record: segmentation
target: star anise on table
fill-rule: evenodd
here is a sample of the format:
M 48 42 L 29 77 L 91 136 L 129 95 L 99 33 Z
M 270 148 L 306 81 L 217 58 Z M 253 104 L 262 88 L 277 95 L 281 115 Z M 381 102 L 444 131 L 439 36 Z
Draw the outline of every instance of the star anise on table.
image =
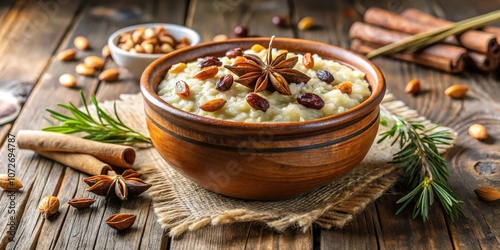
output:
M 88 191 L 107 198 L 113 193 L 121 200 L 126 200 L 130 196 L 134 196 L 139 195 L 151 187 L 151 184 L 146 183 L 140 178 L 142 175 L 131 169 L 127 169 L 120 175 L 118 175 L 113 171 L 108 172 L 108 175 L 98 175 L 85 178 L 83 180 L 86 184 L 90 186 L 87 190 Z
M 306 83 L 311 79 L 307 75 L 293 68 L 298 61 L 298 57 L 292 57 L 287 59 L 287 54 L 286 52 L 279 55 L 273 60 L 272 53 L 272 47 L 273 37 L 272 37 L 269 44 L 264 63 L 257 55 L 251 54 L 242 55 L 246 60 L 236 63 L 232 66 L 228 65 L 223 66 L 240 77 L 235 81 L 247 87 L 254 89 L 254 92 L 258 92 L 266 90 L 273 91 L 275 90 L 284 95 L 292 95 L 288 83 Z

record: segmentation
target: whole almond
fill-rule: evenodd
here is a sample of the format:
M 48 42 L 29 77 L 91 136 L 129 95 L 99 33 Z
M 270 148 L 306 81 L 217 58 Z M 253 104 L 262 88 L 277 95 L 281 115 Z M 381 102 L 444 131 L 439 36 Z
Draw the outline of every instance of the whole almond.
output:
M 22 188 L 23 187 L 22 182 L 18 179 L 14 177 L 10 177 L 6 174 L 0 174 L 0 188 L 1 188 L 8 191 L 16 191 Z
M 75 87 L 77 84 L 76 79 L 72 74 L 66 73 L 68 74 L 64 74 L 59 77 L 59 83 L 64 86 L 67 87 Z
M 145 53 L 150 54 L 152 54 L 154 52 L 154 48 L 153 44 L 143 42 L 141 45 L 143 48 L 145 52 Z
M 405 92 L 409 94 L 416 94 L 420 92 L 421 88 L 420 82 L 419 79 L 414 79 L 410 81 L 409 81 L 406 86 L 405 88 Z
M 194 78 L 201 80 L 212 78 L 218 73 L 218 67 L 216 66 L 209 66 L 203 68 L 197 73 L 194 76 Z
M 111 54 L 110 49 L 108 45 L 106 45 L 102 48 L 101 53 L 103 58 L 107 58 L 111 56 Z
M 492 201 L 499 200 L 500 198 L 500 190 L 495 188 L 484 186 L 478 186 L 474 191 L 477 196 L 482 199 L 488 201 Z
M 91 67 L 89 67 L 82 63 L 81 63 L 77 65 L 75 69 L 76 73 L 81 74 L 79 75 L 90 76 L 94 76 L 95 74 L 95 69 Z
M 314 67 L 314 60 L 311 54 L 312 53 L 305 53 L 303 56 L 302 61 L 303 65 L 308 69 L 310 69 Z
M 215 35 L 212 40 L 213 41 L 215 42 L 220 41 L 224 41 L 229 39 L 229 37 L 227 35 L 223 34 L 217 34 L 219 35 Z
M 132 226 L 135 221 L 137 216 L 132 214 L 124 213 L 118 213 L 120 214 L 115 214 L 111 215 L 107 220 L 106 218 L 106 224 L 110 226 L 112 228 L 118 231 L 123 231 L 128 229 Z
M 69 49 L 62 51 L 57 55 L 57 59 L 61 60 L 62 61 L 71 61 L 75 59 L 76 51 L 72 49 Z
M 315 20 L 311 17 L 305 17 L 301 19 L 298 24 L 298 28 L 301 30 L 307 30 L 312 29 L 315 25 Z
M 457 84 L 451 86 L 445 90 L 445 94 L 453 98 L 458 99 L 465 97 L 466 93 L 468 90 L 469 89 L 468 86 L 464 85 Z
M 217 98 L 209 101 L 201 105 L 200 106 L 199 108 L 207 112 L 214 112 L 220 109 L 225 105 L 227 101 L 225 99 L 221 98 Z
M 39 209 L 45 219 L 47 219 L 51 216 L 57 213 L 59 209 L 60 204 L 58 198 L 54 196 L 47 196 L 43 198 L 39 204 Z
M 74 44 L 77 49 L 84 50 L 90 49 L 90 44 L 87 38 L 86 38 L 82 36 L 76 36 L 74 40 Z
M 488 138 L 488 134 L 486 129 L 483 125 L 479 124 L 472 124 L 468 129 L 468 131 L 469 135 L 478 140 L 484 140 Z
M 100 73 L 98 77 L 99 80 L 109 82 L 118 80 L 119 76 L 119 70 L 115 69 L 107 69 Z
M 87 198 L 74 198 L 69 201 L 68 200 L 68 204 L 78 209 L 86 208 L 92 205 L 95 201 L 95 199 Z
M 104 60 L 97 56 L 89 56 L 84 59 L 84 64 L 87 66 L 95 69 L 98 70 L 102 69 L 104 66 Z

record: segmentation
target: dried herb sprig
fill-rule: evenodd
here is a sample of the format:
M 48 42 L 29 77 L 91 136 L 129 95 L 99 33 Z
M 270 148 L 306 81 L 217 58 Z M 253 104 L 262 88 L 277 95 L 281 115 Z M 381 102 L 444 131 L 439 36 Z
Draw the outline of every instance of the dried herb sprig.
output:
M 440 41 L 449 36 L 459 34 L 467 30 L 479 28 L 489 24 L 500 20 L 500 9 L 486 14 L 470 18 L 450 25 L 414 35 L 400 41 L 379 48 L 367 54 L 366 57 L 370 59 L 380 55 L 392 54 L 404 51 L 412 52 Z
M 399 142 L 401 150 L 395 154 L 392 162 L 399 164 L 399 168 L 404 169 L 405 183 L 413 190 L 397 201 L 397 204 L 402 204 L 396 214 L 398 214 L 412 202 L 415 204 L 412 217 L 414 218 L 421 216 L 424 221 L 428 220 L 429 208 L 437 197 L 446 213 L 453 219 L 464 215 L 462 208 L 460 206 L 461 201 L 451 190 L 446 183 L 450 175 L 446 160 L 439 154 L 437 145 L 449 145 L 452 139 L 449 130 L 436 131 L 437 126 L 429 129 L 420 123 L 407 121 L 403 118 L 392 113 L 381 106 L 382 110 L 381 115 L 382 117 L 381 124 L 390 129 L 382 134 L 378 142 L 379 143 L 387 139 L 393 139 L 392 145 Z
M 69 111 L 74 116 L 72 117 L 47 108 L 47 110 L 51 117 L 61 122 L 61 125 L 55 125 L 44 128 L 41 130 L 66 134 L 71 134 L 81 132 L 88 134 L 82 138 L 108 143 L 115 143 L 119 144 L 128 143 L 151 143 L 151 139 L 134 130 L 123 123 L 118 114 L 116 107 L 116 103 L 114 103 L 114 116 L 106 113 L 103 109 L 101 109 L 94 95 L 90 99 L 91 103 L 95 106 L 97 119 L 94 119 L 88 108 L 87 101 L 82 91 L 80 91 L 80 96 L 86 112 L 82 111 L 71 102 L 67 105 L 63 104 L 58 104 L 58 106 Z

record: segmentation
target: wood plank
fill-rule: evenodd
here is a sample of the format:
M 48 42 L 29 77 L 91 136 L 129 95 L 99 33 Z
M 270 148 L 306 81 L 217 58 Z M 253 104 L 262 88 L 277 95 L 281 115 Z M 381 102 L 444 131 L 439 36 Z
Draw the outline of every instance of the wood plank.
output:
M 81 218 L 88 223 L 80 224 L 85 233 L 81 238 L 68 233 L 80 232 L 74 228 L 75 219 L 73 214 L 67 212 L 67 205 L 63 208 L 65 216 L 56 223 L 49 226 L 42 225 L 30 226 L 33 236 L 23 237 L 15 246 L 22 247 L 38 245 L 41 249 L 46 248 L 70 246 L 94 247 L 99 241 L 97 236 L 101 223 L 94 223 L 113 213 L 120 211 L 131 211 L 133 207 L 142 207 L 141 213 L 145 216 L 140 215 L 137 221 L 138 229 L 126 237 L 129 240 L 122 240 L 123 236 L 114 237 L 119 243 L 115 244 L 111 241 L 106 240 L 108 234 L 101 235 L 101 239 L 105 239 L 104 245 L 116 245 L 124 247 L 141 244 L 155 248 L 166 245 L 167 241 L 157 223 L 153 223 L 156 219 L 149 205 L 150 200 L 143 197 L 135 201 L 130 207 L 117 205 L 107 207 L 95 213 L 90 213 L 91 219 Z M 110 33 L 118 28 L 137 22 L 146 22 L 155 17 L 153 11 L 161 15 L 156 5 L 156 1 L 150 1 L 146 4 L 140 3 L 142 13 L 136 14 L 136 18 L 130 18 L 130 13 L 136 13 L 139 3 L 128 4 L 128 8 L 116 3 L 105 3 L 100 5 L 94 2 L 84 11 L 85 15 L 81 15 L 76 26 L 64 40 L 62 49 L 72 47 L 72 41 L 75 36 L 87 34 L 95 49 L 91 51 L 79 52 L 77 56 L 81 59 L 86 56 L 94 54 L 100 54 L 100 47 L 104 45 Z M 40 119 L 33 119 L 31 123 L 27 122 L 30 114 L 44 113 L 40 109 L 45 106 L 53 108 L 57 102 L 64 103 L 71 101 L 78 105 L 78 90 L 66 89 L 58 86 L 57 79 L 61 72 L 72 72 L 76 63 L 63 63 L 55 60 L 50 67 L 32 96 L 25 109 L 26 117 L 20 119 L 13 130 L 18 130 L 18 127 L 36 129 L 48 125 Z M 72 190 L 69 194 L 86 189 L 85 185 L 80 182 L 79 187 L 75 190 L 74 181 L 64 181 L 68 179 L 74 180 L 76 175 L 69 170 L 64 176 L 60 172 L 58 176 L 49 178 L 45 176 L 30 176 L 26 178 L 54 179 L 51 183 L 62 183 L 62 188 L 54 187 L 54 192 L 60 191 L 62 197 L 66 202 L 70 198 L 65 190 Z M 95 93 L 98 83 L 97 79 L 85 77 L 78 77 L 79 88 L 83 90 L 88 97 L 91 93 Z M 38 217 L 38 213 L 31 205 L 28 210 L 30 214 L 22 218 L 29 218 Z M 24 221 L 21 221 L 19 231 L 24 231 Z M 122 92 L 130 86 L 124 85 L 122 89 L 113 88 Z M 121 14 L 125 19 L 116 19 L 115 14 Z M 185 6 L 180 5 L 179 12 L 184 13 Z M 53 93 L 57 98 L 45 99 Z M 32 197 L 37 197 L 41 194 L 32 192 Z M 115 13 L 113 9 L 119 9 L 123 13 Z M 141 236 L 146 236 L 148 240 L 141 241 Z M 159 21 L 169 19 L 159 17 Z M 25 154 L 21 154 L 20 159 L 23 160 Z M 147 230 L 145 228 L 145 223 L 149 223 Z M 164 8 L 170 5 L 161 4 Z M 90 224 L 94 227 L 84 227 Z M 65 224 L 65 220 L 72 221 Z M 57 240 L 60 235 L 61 241 Z M 147 231 L 146 235 L 143 231 Z
M 342 229 L 325 230 L 321 230 L 320 239 L 320 243 L 319 245 L 321 249 L 386 249 L 383 241 L 379 242 L 379 234 L 381 233 L 381 229 L 377 227 L 379 223 L 376 207 L 375 205 L 370 205 L 367 209 L 357 216 Z M 382 246 L 378 246 L 379 243 Z
M 203 41 L 211 41 L 214 35 L 219 34 L 225 34 L 230 37 L 234 37 L 233 31 L 236 26 L 245 24 L 248 28 L 250 36 L 270 36 L 274 35 L 278 37 L 293 37 L 293 31 L 290 27 L 286 28 L 281 28 L 275 27 L 272 23 L 272 17 L 276 15 L 289 16 L 289 8 L 286 0 L 272 1 L 261 1 L 257 2 L 247 1 L 211 1 L 193 0 L 190 5 L 189 13 L 186 25 L 190 26 L 199 32 Z
M 472 191 L 480 185 L 485 185 L 499 188 L 500 176 L 495 168 L 500 167 L 500 157 L 497 153 L 500 145 L 500 141 L 495 139 L 500 137 L 500 115 L 500 102 L 497 96 L 500 96 L 499 79 L 491 75 L 482 74 L 477 72 L 468 72 L 458 80 L 469 86 L 471 91 L 463 101 L 454 102 L 456 112 L 452 113 L 453 118 L 450 123 L 458 133 L 457 146 L 450 151 L 447 157 L 451 166 L 452 176 L 449 182 L 450 186 L 464 202 L 463 206 L 468 218 L 454 221 L 447 220 L 454 247 L 458 249 L 476 248 L 487 249 L 500 249 L 500 236 L 499 203 L 481 201 Z M 444 18 L 455 21 L 500 9 L 500 1 L 481 1 L 474 4 L 474 9 L 468 6 L 453 4 L 453 1 L 445 0 L 439 0 Z M 488 130 L 490 138 L 484 142 L 480 142 L 473 139 L 467 134 L 467 128 L 474 123 L 484 124 Z M 481 168 L 487 168 L 493 171 L 482 171 Z
M 201 250 L 218 249 L 308 249 L 313 249 L 312 233 L 311 229 L 305 233 L 295 230 L 287 230 L 285 233 L 279 234 L 272 231 L 264 225 L 255 223 L 237 223 L 232 225 L 210 226 L 206 227 L 193 232 L 188 232 L 177 238 L 173 238 L 171 242 L 171 249 L 197 249 Z
M 10 0 L 5 0 L 1 2 L 0 3 L 0 23 L 5 23 L 5 19 L 8 14 L 16 3 L 20 1 Z
M 16 84 L 22 82 L 28 82 L 34 85 L 47 65 L 50 57 L 58 46 L 61 39 L 63 37 L 72 21 L 74 16 L 81 1 L 65 1 L 60 3 L 55 1 L 19 1 L 15 5 L 4 19 L 0 32 L 0 53 L 4 59 L 0 61 L 0 85 L 11 84 Z

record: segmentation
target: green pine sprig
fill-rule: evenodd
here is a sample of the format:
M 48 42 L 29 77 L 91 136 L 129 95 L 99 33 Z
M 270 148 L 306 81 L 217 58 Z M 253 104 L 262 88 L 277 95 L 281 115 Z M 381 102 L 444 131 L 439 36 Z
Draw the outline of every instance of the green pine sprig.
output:
M 118 114 L 116 107 L 116 103 L 114 103 L 114 117 L 100 108 L 95 96 L 90 97 L 91 103 L 95 106 L 96 112 L 95 114 L 96 120 L 92 115 L 89 110 L 86 99 L 82 91 L 80 91 L 81 100 L 84 106 L 85 112 L 84 112 L 77 108 L 74 104 L 70 102 L 69 105 L 63 104 L 58 104 L 58 106 L 69 111 L 72 116 L 66 115 L 50 109 L 47 109 L 51 117 L 62 123 L 59 125 L 55 125 L 44 128 L 41 130 L 66 134 L 72 134 L 82 132 L 87 134 L 83 138 L 101 142 L 121 144 L 140 143 L 151 143 L 151 139 L 134 130 L 123 123 Z
M 397 163 L 399 168 L 404 169 L 405 184 L 413 190 L 397 201 L 397 204 L 402 204 L 396 214 L 398 214 L 411 204 L 414 204 L 412 217 L 415 218 L 421 216 L 424 221 L 428 220 L 429 209 L 433 204 L 436 197 L 447 214 L 453 219 L 464 215 L 462 208 L 460 206 L 461 201 L 451 190 L 446 183 L 450 175 L 446 160 L 439 154 L 437 145 L 450 145 L 452 138 L 448 130 L 436 131 L 438 126 L 428 129 L 423 124 L 415 122 L 409 122 L 382 107 L 381 124 L 389 128 L 389 130 L 381 134 L 378 144 L 387 139 L 392 139 L 392 145 L 399 143 L 401 150 L 394 155 L 392 163 Z

